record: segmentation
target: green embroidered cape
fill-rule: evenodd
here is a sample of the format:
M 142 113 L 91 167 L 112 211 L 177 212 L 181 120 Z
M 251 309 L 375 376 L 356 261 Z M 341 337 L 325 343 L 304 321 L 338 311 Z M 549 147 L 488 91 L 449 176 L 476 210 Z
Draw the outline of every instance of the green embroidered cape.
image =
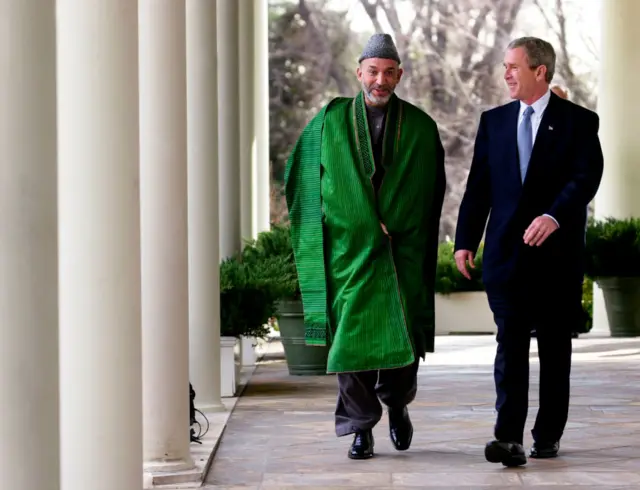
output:
M 445 188 L 444 153 L 435 122 L 423 111 L 393 95 L 389 103 L 383 141 L 382 163 L 385 173 L 377 195 L 371 181 L 375 168 L 363 92 L 354 98 L 337 98 L 323 108 L 304 130 L 291 153 L 285 172 L 285 189 L 291 227 L 291 235 L 304 309 L 307 344 L 321 346 L 331 342 L 327 372 L 348 372 L 403 367 L 433 350 L 435 324 L 434 289 L 439 223 Z

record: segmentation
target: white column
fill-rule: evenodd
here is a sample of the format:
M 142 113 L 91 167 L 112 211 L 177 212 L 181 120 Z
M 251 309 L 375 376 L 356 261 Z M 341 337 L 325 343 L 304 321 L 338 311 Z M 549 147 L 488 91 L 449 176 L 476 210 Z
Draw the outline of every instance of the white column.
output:
M 241 0 L 239 4 L 239 74 L 240 142 L 240 190 L 241 236 L 243 240 L 256 238 L 254 219 L 254 197 L 253 193 L 255 176 L 253 166 L 253 150 L 255 143 L 254 106 L 253 102 L 254 90 L 254 78 L 253 74 L 254 66 L 253 54 L 254 46 L 254 18 L 253 14 L 254 8 L 253 0 Z M 241 337 L 239 344 L 240 358 L 239 366 L 248 366 L 254 364 L 247 361 L 253 356 L 252 339 Z
M 0 2 L 0 28 L 4 52 L 0 58 L 0 352 L 0 474 L 2 488 L 16 490 L 59 489 L 58 334 L 58 299 L 56 131 L 55 4 L 53 0 L 10 0 Z
M 254 20 L 253 13 L 254 7 L 253 0 L 241 0 L 239 6 L 239 86 L 240 131 L 239 135 L 240 163 L 240 188 L 241 236 L 243 240 L 255 238 L 254 231 L 255 227 L 253 223 L 253 182 L 254 178 L 252 160 L 253 150 L 255 143 L 254 112 L 253 96 L 254 88 L 254 79 L 253 72 L 254 66 L 253 55 L 254 45 L 253 40 Z
M 189 356 L 187 193 L 186 46 L 185 3 L 173 0 L 139 0 L 140 47 L 140 163 L 142 295 L 144 468 L 148 472 L 176 471 L 194 467 L 189 448 Z
M 270 212 L 271 173 L 270 169 L 269 118 L 269 45 L 268 39 L 269 29 L 268 2 L 263 0 L 249 0 L 254 2 L 254 29 L 253 33 L 254 39 L 254 95 L 253 99 L 254 129 L 255 138 L 252 150 L 253 180 L 253 221 L 254 227 L 253 234 L 256 235 L 260 232 L 269 230 L 271 221 Z
M 136 3 L 129 0 L 57 0 L 59 194 L 59 265 L 61 440 L 61 489 L 66 490 L 139 490 L 142 484 L 142 430 L 138 158 L 138 31 Z M 48 461 L 24 454 L 22 464 L 35 471 Z M 30 425 L 20 427 L 25 435 L 34 430 Z M 53 488 L 54 482 L 50 481 L 43 488 Z
M 189 338 L 190 378 L 196 393 L 195 403 L 200 409 L 213 410 L 224 410 L 221 402 L 220 325 L 218 179 L 218 133 L 216 3 L 209 0 L 187 0 L 186 4 L 188 155 L 188 211 L 189 253 Z
M 598 112 L 600 116 L 600 135 L 605 161 L 603 178 L 595 203 L 595 214 L 597 218 L 613 217 L 624 218 L 640 215 L 640 145 L 640 140 L 637 134 L 640 127 L 640 105 L 628 102 L 636 98 L 637 86 L 640 81 L 640 60 L 635 47 L 640 38 L 636 20 L 640 17 L 640 3 L 636 0 L 607 0 L 602 2 L 602 22 L 599 89 L 598 98 Z M 594 334 L 608 334 L 608 324 L 601 291 L 594 284 Z
M 218 64 L 221 68 L 218 73 L 219 129 L 219 190 L 220 220 L 220 258 L 227 258 L 241 249 L 240 209 L 239 106 L 239 50 L 238 43 L 239 7 L 237 1 L 217 0 L 217 22 Z

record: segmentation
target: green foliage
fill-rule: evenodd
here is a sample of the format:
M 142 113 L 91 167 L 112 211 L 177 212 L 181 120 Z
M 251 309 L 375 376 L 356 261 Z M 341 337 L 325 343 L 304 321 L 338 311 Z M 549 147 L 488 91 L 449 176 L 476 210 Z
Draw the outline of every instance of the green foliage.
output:
M 436 293 L 443 294 L 449 294 L 459 292 L 484 291 L 484 286 L 482 282 L 482 257 L 483 247 L 481 246 L 474 261 L 475 269 L 470 269 L 470 273 L 472 277 L 471 281 L 465 278 L 457 269 L 454 257 L 454 244 L 451 242 L 445 242 L 440 244 L 438 252 L 438 261 L 436 275 Z M 589 277 L 585 277 L 582 288 L 583 292 L 582 303 L 585 324 L 584 329 L 579 333 L 585 333 L 590 331 L 592 327 L 593 307 L 593 282 Z
M 281 270 L 280 274 L 275 273 L 279 276 L 280 290 L 280 298 L 297 299 L 301 297 L 292 245 L 290 235 L 290 228 L 286 225 L 273 225 L 271 231 L 261 232 L 256 240 L 248 242 L 246 247 L 243 253 L 245 262 L 257 264 L 270 261 L 276 261 Z
M 470 269 L 472 280 L 468 280 L 458 271 L 454 257 L 454 243 L 447 241 L 439 245 L 438 252 L 438 259 L 436 271 L 436 276 L 435 289 L 436 293 L 447 294 L 459 292 L 484 291 L 484 286 L 482 282 L 482 254 L 483 250 L 482 245 L 479 249 L 474 260 L 475 269 Z
M 300 293 L 289 229 L 288 225 L 274 225 L 270 231 L 260 233 L 256 240 L 249 241 L 240 256 L 223 262 L 221 269 L 221 293 L 223 325 L 223 335 L 244 335 L 261 336 L 267 334 L 264 326 L 269 318 L 275 315 L 276 303 L 281 299 L 300 299 Z M 447 241 L 439 245 L 435 290 L 438 294 L 449 294 L 460 292 L 484 291 L 484 286 L 482 282 L 483 246 L 480 246 L 474 261 L 475 268 L 469 270 L 473 280 L 466 279 L 457 269 L 454 257 L 454 243 Z M 583 309 L 585 313 L 585 333 L 591 329 L 593 302 L 592 294 L 593 284 L 592 279 L 586 276 L 583 285 Z M 230 333 L 225 333 L 228 325 Z
M 246 243 L 251 246 L 252 251 L 265 258 L 274 257 L 285 257 L 289 259 L 293 262 L 293 252 L 290 235 L 290 230 L 288 226 L 284 225 L 273 225 L 270 231 L 263 232 L 259 233 L 258 238 Z
M 640 277 L 640 218 L 618 219 L 608 218 L 604 220 L 597 220 L 591 219 L 587 227 L 586 240 L 586 272 L 589 277 L 597 280 L 598 277 Z
M 295 280 L 295 273 L 286 257 L 274 255 L 270 256 L 263 256 L 254 249 L 253 245 L 249 244 L 245 248 L 242 253 L 222 261 L 220 268 L 220 297 L 221 319 L 221 336 L 235 336 L 266 337 L 268 330 L 266 326 L 270 318 L 275 315 L 277 301 L 288 294 Z

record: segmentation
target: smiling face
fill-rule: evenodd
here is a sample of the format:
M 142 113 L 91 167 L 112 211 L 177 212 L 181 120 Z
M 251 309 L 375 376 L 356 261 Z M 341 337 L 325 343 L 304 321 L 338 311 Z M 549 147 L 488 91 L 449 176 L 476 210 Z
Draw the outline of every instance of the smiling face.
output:
M 365 102 L 369 105 L 378 107 L 386 105 L 394 92 L 396 87 L 402 76 L 403 71 L 397 62 L 393 60 L 380 58 L 370 58 L 362 61 L 356 72 L 358 80 L 361 82 L 365 98 Z
M 548 88 L 548 83 L 546 80 L 546 67 L 542 65 L 532 68 L 530 66 L 529 59 L 525 50 L 523 47 L 517 47 L 512 49 L 508 49 L 504 58 L 504 66 L 505 72 L 504 77 L 511 97 L 530 104 L 545 93 Z

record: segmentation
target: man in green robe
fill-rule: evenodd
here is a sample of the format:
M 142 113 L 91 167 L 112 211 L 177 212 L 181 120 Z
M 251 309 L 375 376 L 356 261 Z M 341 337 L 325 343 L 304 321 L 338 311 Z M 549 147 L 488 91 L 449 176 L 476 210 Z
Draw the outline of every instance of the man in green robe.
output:
M 363 90 L 354 98 L 337 97 L 321 110 L 303 131 L 290 156 L 285 173 L 285 185 L 293 245 L 304 309 L 307 345 L 330 346 L 327 372 L 337 373 L 339 392 L 336 414 L 336 432 L 338 436 L 355 434 L 348 456 L 353 460 L 373 457 L 373 428 L 383 415 L 380 400 L 388 406 L 391 440 L 397 450 L 409 449 L 413 431 L 406 406 L 416 397 L 418 361 L 434 347 L 434 287 L 440 217 L 445 189 L 444 152 L 435 122 L 425 112 L 396 96 L 394 90 L 402 75 L 398 53 L 389 34 L 376 34 L 368 42 L 359 60 L 357 75 Z

